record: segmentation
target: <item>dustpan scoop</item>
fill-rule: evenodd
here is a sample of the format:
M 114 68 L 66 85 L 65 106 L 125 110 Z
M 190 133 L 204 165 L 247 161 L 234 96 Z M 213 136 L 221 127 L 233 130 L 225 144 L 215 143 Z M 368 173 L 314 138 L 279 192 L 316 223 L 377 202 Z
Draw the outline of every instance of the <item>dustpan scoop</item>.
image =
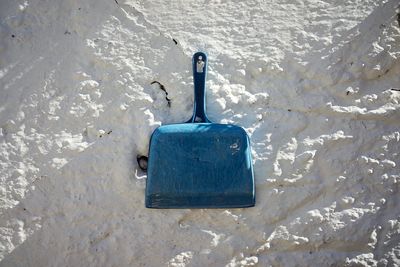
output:
M 227 208 L 250 207 L 255 205 L 255 193 L 254 178 L 251 157 L 250 141 L 244 129 L 236 125 L 211 123 L 206 114 L 205 95 L 205 85 L 207 70 L 207 57 L 205 53 L 198 52 L 194 54 L 192 62 L 194 82 L 194 109 L 192 118 L 185 123 L 163 125 L 156 129 L 152 135 L 150 142 L 145 198 L 145 205 L 149 208 Z

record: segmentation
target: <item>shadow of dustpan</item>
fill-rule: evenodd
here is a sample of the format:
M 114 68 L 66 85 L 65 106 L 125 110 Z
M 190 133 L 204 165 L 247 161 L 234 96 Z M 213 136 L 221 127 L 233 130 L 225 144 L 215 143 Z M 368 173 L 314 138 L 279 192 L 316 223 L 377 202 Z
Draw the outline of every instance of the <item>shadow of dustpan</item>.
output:
M 193 117 L 185 123 L 167 125 L 157 128 L 152 135 L 150 144 L 145 197 L 145 204 L 147 208 L 229 208 L 250 207 L 255 205 L 255 191 L 253 171 L 251 161 L 251 152 L 249 139 L 243 128 L 233 125 L 212 123 L 207 117 L 205 111 L 205 84 L 207 65 L 207 56 L 201 52 L 196 52 L 193 57 L 194 92 L 195 96 Z

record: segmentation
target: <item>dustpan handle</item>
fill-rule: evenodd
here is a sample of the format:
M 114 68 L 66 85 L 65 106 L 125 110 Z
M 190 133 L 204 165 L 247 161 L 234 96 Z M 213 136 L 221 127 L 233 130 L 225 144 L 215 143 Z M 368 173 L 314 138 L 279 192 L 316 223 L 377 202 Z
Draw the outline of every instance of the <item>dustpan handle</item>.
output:
M 193 69 L 194 89 L 194 104 L 193 117 L 187 122 L 196 123 L 209 123 L 210 121 L 206 114 L 206 89 L 205 85 L 207 70 L 207 55 L 202 52 L 198 52 L 193 55 L 192 62 Z

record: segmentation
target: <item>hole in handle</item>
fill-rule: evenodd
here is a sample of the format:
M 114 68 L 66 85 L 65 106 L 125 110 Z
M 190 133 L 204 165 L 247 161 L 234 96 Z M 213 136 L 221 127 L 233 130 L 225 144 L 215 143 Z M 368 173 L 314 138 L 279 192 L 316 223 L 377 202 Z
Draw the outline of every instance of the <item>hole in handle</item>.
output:
M 199 56 L 196 64 L 196 69 L 197 73 L 203 73 L 204 69 L 205 63 L 202 58 L 202 56 Z

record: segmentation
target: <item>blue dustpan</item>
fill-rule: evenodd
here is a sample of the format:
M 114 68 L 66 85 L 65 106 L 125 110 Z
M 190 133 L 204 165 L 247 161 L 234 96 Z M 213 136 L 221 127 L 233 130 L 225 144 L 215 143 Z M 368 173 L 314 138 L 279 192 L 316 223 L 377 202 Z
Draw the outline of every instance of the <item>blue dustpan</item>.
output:
M 250 207 L 255 205 L 255 189 L 251 158 L 251 152 L 249 139 L 243 128 L 233 125 L 212 123 L 207 117 L 205 110 L 205 84 L 207 65 L 207 58 L 204 53 L 198 52 L 193 55 L 193 68 L 195 96 L 193 117 L 186 123 L 166 125 L 156 129 L 152 135 L 150 143 L 145 199 L 146 208 L 221 208 Z

